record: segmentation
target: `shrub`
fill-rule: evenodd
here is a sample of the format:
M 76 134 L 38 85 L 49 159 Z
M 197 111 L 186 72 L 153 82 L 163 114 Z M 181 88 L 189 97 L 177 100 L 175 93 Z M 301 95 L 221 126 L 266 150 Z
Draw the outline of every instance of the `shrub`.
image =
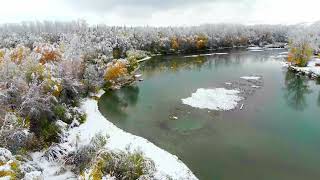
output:
M 137 50 L 130 50 L 126 52 L 126 57 L 129 58 L 134 58 L 138 60 L 145 58 L 147 55 L 145 51 Z
M 42 64 L 38 64 L 34 66 L 31 66 L 26 70 L 26 74 L 25 75 L 27 83 L 29 83 L 29 84 L 33 81 L 40 82 L 44 81 L 45 77 L 45 66 L 41 65 Z
M 90 143 L 87 145 L 82 146 L 78 148 L 74 151 L 69 153 L 65 158 L 65 164 L 69 166 L 71 166 L 71 170 L 77 174 L 78 174 L 84 171 L 84 169 L 88 167 L 98 151 L 105 146 L 106 142 L 107 142 L 106 137 L 100 134 L 98 134 L 93 138 L 92 138 Z
M 105 72 L 105 77 L 104 77 L 106 81 L 116 82 L 120 78 L 128 75 L 127 64 L 126 62 L 120 61 L 115 61 L 111 63 L 107 66 L 106 74 Z
M 30 138 L 32 136 L 29 132 L 28 134 L 26 127 L 26 123 L 22 120 L 22 118 L 17 116 L 15 113 L 11 113 L 7 112 L 4 119 L 0 124 L 0 142 L 1 146 L 6 148 L 10 150 L 11 152 L 15 153 L 26 147 L 27 142 Z
M 83 78 L 83 83 L 85 87 L 85 94 L 87 95 L 91 92 L 97 92 L 100 87 L 101 89 L 101 87 L 103 83 L 103 73 L 101 76 L 99 71 L 98 66 L 92 64 L 88 64 L 84 71 Z
M 288 61 L 300 67 L 305 67 L 310 59 L 313 53 L 313 50 L 308 43 L 299 43 L 301 44 L 291 45 L 290 51 L 288 57 Z
M 53 111 L 54 108 L 57 104 L 57 99 L 53 96 L 49 94 L 43 94 L 42 87 L 41 85 L 31 84 L 30 88 L 27 94 L 23 97 L 23 101 L 19 110 L 21 116 L 24 117 L 30 121 L 30 129 L 29 127 L 30 132 L 34 133 L 37 138 L 41 141 L 42 140 L 46 145 L 50 145 L 52 141 L 53 142 L 59 142 L 59 138 L 60 128 L 54 123 L 57 121 L 57 117 Z
M 17 64 L 21 64 L 22 61 L 26 59 L 26 58 L 30 53 L 30 49 L 25 47 L 21 45 L 18 45 L 18 46 L 10 51 L 10 57 L 11 61 L 16 63 Z
M 129 63 L 127 69 L 129 74 L 130 74 L 138 68 L 139 64 L 137 60 L 137 58 L 133 57 L 129 57 L 128 60 Z
M 75 82 L 72 81 L 72 79 L 66 79 L 68 78 L 64 79 L 63 79 L 61 83 L 61 90 L 59 96 L 58 96 L 60 103 L 64 103 L 68 105 L 75 106 L 76 106 L 79 104 L 80 96 L 80 89 L 79 85 Z
M 46 64 L 48 62 L 53 62 L 60 61 L 62 56 L 60 50 L 56 47 L 53 45 L 48 44 L 44 43 L 42 44 L 38 44 L 35 48 L 35 52 L 40 54 L 41 56 L 39 60 L 40 63 L 42 64 Z
M 97 156 L 90 176 L 93 179 L 100 179 L 104 175 L 109 175 L 118 179 L 131 180 L 138 179 L 143 177 L 147 179 L 152 179 L 155 171 L 154 163 L 150 160 L 145 158 L 142 153 L 137 151 L 133 152 L 129 152 L 129 150 L 126 152 L 112 152 L 105 150 L 101 150 Z
M 66 118 L 65 115 L 67 111 L 65 106 L 61 105 L 58 105 L 54 107 L 53 110 L 54 113 L 58 118 L 66 123 L 70 124 L 72 122 L 66 122 Z

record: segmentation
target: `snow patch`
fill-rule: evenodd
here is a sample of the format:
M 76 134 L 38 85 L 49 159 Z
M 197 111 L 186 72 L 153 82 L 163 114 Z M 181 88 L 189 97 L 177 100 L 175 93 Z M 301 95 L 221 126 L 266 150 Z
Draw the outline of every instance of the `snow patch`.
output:
M 202 56 L 206 56 L 221 55 L 226 55 L 229 53 L 210 53 L 206 54 L 202 54 L 196 55 L 191 55 L 183 56 L 186 58 L 198 57 Z
M 37 177 L 37 176 L 41 177 L 41 176 L 46 180 L 58 180 L 73 179 L 77 179 L 75 174 L 74 174 L 70 171 L 63 172 L 59 173 L 60 170 L 61 172 L 61 164 L 60 164 L 57 162 L 49 161 L 43 156 L 44 154 L 44 152 L 34 152 L 36 153 L 32 153 L 31 156 L 33 160 L 33 162 L 37 164 L 42 170 L 41 174 L 40 174 L 37 172 L 31 172 L 33 173 L 29 174 L 29 177 Z
M 137 61 L 138 63 L 149 60 L 150 59 L 152 58 L 149 56 L 146 57 Z
M 201 55 L 189 55 L 187 56 L 183 56 L 186 58 L 199 57 Z
M 243 98 L 238 95 L 241 92 L 237 90 L 228 90 L 224 88 L 208 89 L 206 89 L 200 88 L 188 98 L 182 99 L 183 104 L 184 104 L 197 108 L 203 109 L 218 110 L 225 111 L 234 109 L 237 105 L 239 101 L 243 100 Z
M 261 52 L 265 50 L 262 49 L 253 49 L 248 51 L 255 52 Z
M 262 47 L 254 46 L 252 47 L 248 47 L 247 50 L 262 50 L 263 48 Z
M 254 76 L 244 76 L 240 77 L 241 79 L 250 80 L 260 80 L 261 78 L 262 77 Z

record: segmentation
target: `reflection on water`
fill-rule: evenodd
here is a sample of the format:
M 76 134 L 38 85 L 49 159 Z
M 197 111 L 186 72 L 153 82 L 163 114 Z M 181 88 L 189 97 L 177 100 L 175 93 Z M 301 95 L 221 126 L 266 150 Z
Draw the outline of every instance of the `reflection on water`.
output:
M 320 85 L 320 78 L 319 76 L 316 80 L 316 84 L 319 85 Z M 320 92 L 319 90 L 318 101 L 318 105 L 320 108 Z
M 104 101 L 103 105 L 99 107 L 101 111 L 105 111 L 110 112 L 110 116 L 114 114 L 118 116 L 120 121 L 126 119 L 127 115 L 126 110 L 129 106 L 134 106 L 138 103 L 139 87 L 137 86 L 126 86 L 128 87 L 121 88 L 121 89 L 114 92 L 110 91 L 108 91 L 101 97 L 101 101 Z
M 298 75 L 291 71 L 287 71 L 287 72 L 285 76 L 285 91 L 286 89 L 285 96 L 286 100 L 289 106 L 297 110 L 303 110 L 307 107 L 306 96 L 307 94 L 311 93 L 311 91 L 308 85 L 308 81 L 306 77 Z

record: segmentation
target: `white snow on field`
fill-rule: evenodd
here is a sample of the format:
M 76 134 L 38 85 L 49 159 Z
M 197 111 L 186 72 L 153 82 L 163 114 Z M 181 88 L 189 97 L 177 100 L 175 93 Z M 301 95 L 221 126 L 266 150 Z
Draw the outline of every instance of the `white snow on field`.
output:
M 41 177 L 46 180 L 65 180 L 67 179 L 71 180 L 75 180 L 77 179 L 76 175 L 69 171 L 68 170 L 64 172 L 58 173 L 61 169 L 61 165 L 59 163 L 51 161 L 49 161 L 45 158 L 43 157 L 44 153 L 45 152 L 34 152 L 36 153 L 32 153 L 31 156 L 33 161 L 32 162 L 37 164 L 43 171 L 39 174 L 38 172 L 33 172 L 30 174 L 28 174 L 29 179 L 40 179 L 34 177 Z M 72 149 L 72 147 L 70 147 L 70 152 Z
M 184 179 L 189 180 L 194 180 L 198 179 L 195 176 L 183 162 L 179 160 L 177 156 L 175 156 L 160 148 L 155 145 L 144 138 L 133 135 L 122 130 L 117 127 L 109 121 L 102 115 L 98 109 L 98 105 L 96 100 L 90 99 L 86 99 L 82 104 L 81 108 L 86 112 L 87 116 L 87 121 L 83 124 L 76 128 L 74 128 L 70 131 L 69 142 L 81 144 L 88 144 L 93 137 L 98 133 L 105 134 L 109 136 L 106 148 L 112 150 L 126 150 L 127 146 L 132 150 L 136 149 L 140 150 L 144 153 L 145 157 L 152 159 L 154 161 L 156 168 L 156 179 L 167 179 L 166 177 L 171 177 L 176 180 Z
M 241 79 L 250 80 L 257 80 L 261 79 L 261 77 L 255 76 L 244 76 L 240 77 Z
M 210 89 L 206 89 L 200 88 L 188 98 L 182 99 L 183 104 L 185 104 L 196 108 L 205 109 L 216 110 L 225 111 L 234 109 L 237 105 L 240 100 L 244 99 L 238 95 L 241 92 L 237 90 L 229 90 L 222 88 Z

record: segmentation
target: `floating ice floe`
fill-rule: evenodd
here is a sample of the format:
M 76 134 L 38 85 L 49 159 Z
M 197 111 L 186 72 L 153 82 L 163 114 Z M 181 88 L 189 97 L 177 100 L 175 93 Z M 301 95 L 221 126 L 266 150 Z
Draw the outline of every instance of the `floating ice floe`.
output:
M 243 76 L 239 78 L 242 78 L 240 79 L 251 80 L 259 80 L 262 78 L 258 76 Z
M 185 104 L 196 108 L 205 109 L 216 110 L 225 111 L 234 109 L 237 105 L 239 101 L 243 100 L 243 98 L 239 96 L 240 91 L 236 90 L 230 90 L 223 88 L 210 89 L 206 89 L 200 88 L 188 98 L 182 99 L 183 104 Z

